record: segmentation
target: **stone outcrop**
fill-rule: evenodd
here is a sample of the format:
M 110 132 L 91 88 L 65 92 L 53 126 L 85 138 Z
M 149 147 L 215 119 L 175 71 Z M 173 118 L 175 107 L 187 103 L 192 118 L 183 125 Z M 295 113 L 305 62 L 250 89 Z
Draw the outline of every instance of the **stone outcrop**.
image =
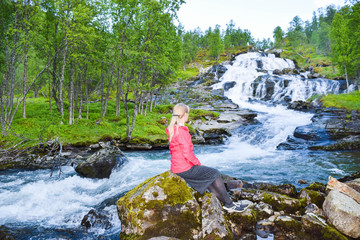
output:
M 213 195 L 207 192 L 202 196 L 189 187 L 183 179 L 168 171 L 149 179 L 131 190 L 117 201 L 118 214 L 122 224 L 121 239 L 255 239 L 259 236 L 264 237 L 272 236 L 276 239 L 301 239 L 324 240 L 358 238 L 357 231 L 360 230 L 358 219 L 348 215 L 352 211 L 356 213 L 360 208 L 352 203 L 344 200 L 344 194 L 337 201 L 334 196 L 338 195 L 338 190 L 331 190 L 325 201 L 324 200 L 326 194 L 325 185 L 318 183 L 314 183 L 303 189 L 298 193 L 293 191 L 291 186 L 286 184 L 277 186 L 263 183 L 255 183 L 251 184 L 228 176 L 222 176 L 232 198 L 236 201 L 249 206 L 242 212 L 230 214 L 224 211 L 218 199 Z M 340 205 L 342 215 L 335 211 L 333 205 Z M 351 179 L 352 183 L 357 184 L 358 179 Z M 347 229 L 341 226 L 346 222 Z M 324 211 L 321 209 L 323 201 Z
M 80 162 L 75 169 L 80 176 L 92 178 L 109 178 L 113 168 L 120 166 L 127 161 L 125 156 L 120 149 L 115 146 L 108 146 L 99 150 L 84 161 Z
M 194 143 L 209 143 L 214 144 L 223 142 L 225 138 L 231 136 L 233 131 L 242 126 L 253 122 L 256 115 L 254 112 L 246 110 L 224 110 L 220 114 L 218 118 L 213 120 L 208 120 L 205 124 L 200 120 L 195 121 L 192 126 L 195 128 L 196 132 Z
M 279 144 L 277 148 L 281 150 L 310 149 L 313 150 L 339 151 L 360 151 L 360 114 L 357 110 L 350 113 L 342 109 L 330 108 L 322 110 L 318 107 L 317 112 L 312 119 L 312 123 L 305 126 L 300 126 L 296 128 L 292 136 L 289 136 L 285 142 Z M 294 106 L 289 108 L 307 111 L 312 108 L 310 103 L 305 103 L 304 107 L 300 106 L 298 107 Z
M 334 225 L 337 229 L 346 235 L 353 238 L 360 238 L 360 193 L 350 187 L 346 184 L 340 182 L 335 179 L 330 177 L 329 182 L 327 188 L 331 190 L 327 196 L 323 204 L 323 208 L 324 212 L 330 223 Z

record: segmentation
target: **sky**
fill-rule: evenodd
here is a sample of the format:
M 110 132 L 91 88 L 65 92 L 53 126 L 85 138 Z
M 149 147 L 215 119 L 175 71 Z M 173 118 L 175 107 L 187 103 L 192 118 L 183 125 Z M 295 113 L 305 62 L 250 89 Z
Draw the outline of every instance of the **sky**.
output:
M 236 23 L 235 28 L 248 29 L 255 39 L 269 38 L 273 41 L 273 31 L 278 25 L 286 32 L 290 25 L 290 23 L 295 16 L 299 16 L 304 22 L 307 20 L 312 21 L 313 11 L 317 12 L 318 9 L 333 4 L 340 7 L 344 5 L 345 0 L 184 0 L 187 2 L 182 5 L 178 13 L 179 21 L 186 31 L 193 30 L 199 26 L 203 32 L 210 27 L 214 28 L 217 24 L 221 26 L 221 29 L 226 29 L 226 25 L 232 20 Z

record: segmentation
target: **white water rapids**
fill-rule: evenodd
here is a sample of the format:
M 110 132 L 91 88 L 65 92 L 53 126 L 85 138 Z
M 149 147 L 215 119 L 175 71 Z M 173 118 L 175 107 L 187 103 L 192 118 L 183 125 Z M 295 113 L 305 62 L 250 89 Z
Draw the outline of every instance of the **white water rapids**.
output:
M 214 88 L 220 88 L 226 81 L 235 81 L 236 85 L 227 92 L 226 96 L 241 107 L 257 111 L 259 124 L 246 126 L 233 135 L 223 146 L 195 146 L 195 153 L 203 164 L 217 168 L 223 173 L 249 181 L 263 181 L 277 184 L 284 183 L 291 183 L 297 186 L 298 179 L 305 179 L 311 182 L 316 181 L 325 182 L 329 174 L 336 176 L 344 175 L 359 163 L 356 157 L 350 153 L 329 153 L 305 151 L 278 151 L 275 147 L 293 133 L 295 128 L 310 123 L 312 114 L 293 111 L 288 109 L 284 106 L 275 104 L 287 96 L 293 100 L 304 100 L 316 93 L 321 94 L 331 92 L 336 93 L 339 89 L 336 82 L 323 79 L 309 80 L 300 76 L 288 76 L 276 77 L 271 74 L 274 69 L 294 68 L 293 61 L 276 58 L 272 55 L 268 57 L 257 53 L 249 53 L 238 56 L 233 65 L 227 65 L 228 70 Z M 78 176 L 72 167 L 62 167 L 63 173 L 59 176 L 50 177 L 50 170 L 24 171 L 19 172 L 13 171 L 0 172 L 0 224 L 5 226 L 23 231 L 23 239 L 58 239 L 64 238 L 93 239 L 97 236 L 106 236 L 112 239 L 118 239 L 121 225 L 117 215 L 115 203 L 121 195 L 146 179 L 169 169 L 170 165 L 168 150 L 145 152 L 130 152 L 126 154 L 130 160 L 122 167 L 113 171 L 109 179 L 98 180 L 82 178 Z M 88 233 L 79 227 L 82 219 L 93 208 L 108 211 L 111 215 L 112 228 L 107 229 L 95 228 Z M 274 82 L 274 92 L 269 102 L 259 101 L 264 97 L 266 81 L 257 81 L 257 89 L 254 94 L 253 83 L 259 76 Z M 259 61 L 263 62 L 261 72 L 257 71 Z

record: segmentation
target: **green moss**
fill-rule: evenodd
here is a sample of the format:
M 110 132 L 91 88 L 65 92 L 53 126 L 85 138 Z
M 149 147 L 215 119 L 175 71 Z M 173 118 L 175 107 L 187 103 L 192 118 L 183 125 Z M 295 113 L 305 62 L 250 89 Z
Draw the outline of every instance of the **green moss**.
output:
M 344 151 L 349 150 L 353 151 L 360 150 L 360 141 L 345 141 L 347 142 L 342 142 L 329 145 L 325 146 L 312 146 L 308 148 L 311 150 L 315 150 L 334 151 Z
M 272 192 L 278 193 L 292 197 L 295 197 L 297 194 L 296 187 L 294 185 L 290 184 L 281 184 L 283 185 L 272 186 L 268 188 L 262 190 L 266 190 Z
M 141 236 L 135 234 L 131 234 L 127 235 L 126 234 L 121 232 L 120 234 L 120 238 L 118 239 L 125 240 L 136 240 L 141 239 Z
M 321 97 L 321 101 L 325 107 L 333 107 L 345 109 L 350 111 L 355 110 L 360 110 L 360 91 L 356 91 L 348 94 L 338 94 L 340 95 L 329 94 L 326 96 Z
M 322 183 L 316 182 L 314 182 L 312 183 L 307 187 L 305 189 L 316 191 L 325 192 L 326 187 L 327 186 Z
M 193 226 L 191 227 L 197 229 L 200 231 L 201 225 L 198 219 L 194 219 L 194 216 L 192 212 L 186 211 L 181 214 L 182 215 L 177 215 L 177 213 L 170 213 L 165 221 L 160 221 L 153 227 L 147 228 L 144 234 L 138 239 L 148 239 L 152 237 L 163 236 L 172 236 L 181 239 L 191 239 L 193 235 L 193 232 L 189 230 L 189 226 Z
M 236 225 L 236 226 L 241 228 L 242 230 L 250 232 L 254 230 L 256 225 L 257 220 L 258 222 L 256 211 L 252 209 L 248 209 L 244 212 L 240 213 L 226 213 L 225 215 L 227 220 Z
M 322 229 L 321 233 L 322 235 L 322 239 L 327 240 L 348 240 L 348 238 L 334 228 L 330 226 L 326 226 L 326 227 Z
M 298 211 L 303 212 L 306 205 L 306 199 L 300 199 L 300 200 L 292 198 L 289 197 L 284 195 L 271 193 L 264 192 L 262 193 L 263 201 L 264 202 L 271 205 L 275 211 L 284 211 L 290 213 L 294 213 Z
M 312 203 L 316 204 L 319 208 L 322 208 L 323 203 L 325 199 L 325 195 L 324 194 L 317 191 L 310 190 L 306 189 L 302 190 L 305 191 L 306 191 Z
M 290 232 L 297 236 L 301 236 L 305 235 L 301 232 L 302 230 L 302 226 L 301 222 L 294 219 L 287 220 L 279 219 L 280 220 L 275 220 L 275 224 L 276 228 L 282 232 Z

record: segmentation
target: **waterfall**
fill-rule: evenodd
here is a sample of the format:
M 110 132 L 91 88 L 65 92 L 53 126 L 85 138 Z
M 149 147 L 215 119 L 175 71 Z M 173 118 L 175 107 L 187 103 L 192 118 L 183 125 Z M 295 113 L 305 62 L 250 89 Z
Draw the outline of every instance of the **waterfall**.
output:
M 307 73 L 292 75 L 277 75 L 273 74 L 274 70 L 295 69 L 295 63 L 289 59 L 277 58 L 272 54 L 267 55 L 259 53 L 253 52 L 237 56 L 232 65 L 225 65 L 229 69 L 220 80 L 222 81 L 215 85 L 213 89 L 222 88 L 225 82 L 236 82 L 235 87 L 229 90 L 226 95 L 235 102 L 241 101 L 246 103 L 249 99 L 260 100 L 265 100 L 271 103 L 278 103 L 301 100 L 305 101 L 316 94 L 321 95 L 325 95 L 329 93 L 338 94 L 340 89 L 340 82 L 322 78 L 312 79 L 307 78 Z

